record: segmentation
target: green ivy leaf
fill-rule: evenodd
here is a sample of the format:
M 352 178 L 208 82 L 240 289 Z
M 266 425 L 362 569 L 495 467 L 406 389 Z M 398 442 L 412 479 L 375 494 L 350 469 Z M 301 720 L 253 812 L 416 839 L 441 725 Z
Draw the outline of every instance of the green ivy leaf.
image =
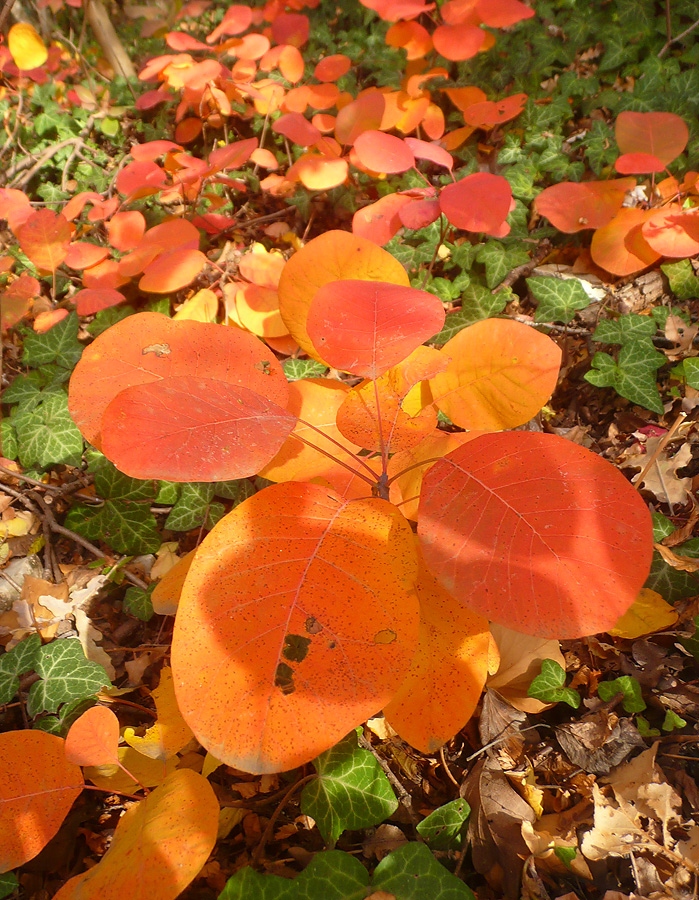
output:
M 364 900 L 368 893 L 369 875 L 359 860 L 347 853 L 335 850 L 331 850 L 315 854 L 310 863 L 295 880 L 298 900 Z
M 315 377 L 323 377 L 328 370 L 327 366 L 312 359 L 296 359 L 290 358 L 283 361 L 282 367 L 288 381 L 292 381 Z
M 99 311 L 96 315 L 93 321 L 87 325 L 86 330 L 94 337 L 98 336 L 109 328 L 136 312 L 132 306 L 122 304 Z
M 627 713 L 639 713 L 646 709 L 646 705 L 642 697 L 641 687 L 638 681 L 634 678 L 630 676 L 622 676 L 612 681 L 598 683 L 598 696 L 604 702 L 610 702 L 618 693 L 623 695 L 622 706 Z
M 475 900 L 473 892 L 458 878 L 452 874 L 436 860 L 425 844 L 411 842 L 404 845 L 387 856 L 379 863 L 372 877 L 372 888 L 375 892 L 382 891 L 395 896 L 397 900 L 463 900 Z
M 172 482 L 160 481 L 158 484 L 157 492 L 153 502 L 158 505 L 173 506 L 177 501 L 180 494 L 181 484 Z
M 152 593 L 156 585 L 152 584 L 145 590 L 135 586 L 128 588 L 124 596 L 123 607 L 123 611 L 147 623 L 154 614 L 151 598 Z
M 470 814 L 470 807 L 464 799 L 457 799 L 440 807 L 435 810 L 416 826 L 416 831 L 425 841 L 432 850 L 453 850 L 462 847 L 464 827 Z
M 527 693 L 531 697 L 546 703 L 564 702 L 576 710 L 580 706 L 581 698 L 575 690 L 565 687 L 566 673 L 559 663 L 550 659 L 543 659 L 541 665 L 541 674 L 533 679 Z
M 663 732 L 669 732 L 686 727 L 687 723 L 688 722 L 671 710 L 666 710 L 666 714 L 663 723 L 661 727 Z
M 57 713 L 43 715 L 33 723 L 33 728 L 63 737 L 65 737 L 72 724 L 88 709 L 94 706 L 94 697 L 92 696 L 62 704 Z
M 104 687 L 111 685 L 103 667 L 85 657 L 81 643 L 78 638 L 57 639 L 40 650 L 34 669 L 43 678 L 30 687 L 27 703 L 27 710 L 32 717 L 42 711 L 56 712 L 61 704 L 83 699 L 93 696 Z
M 670 288 L 677 300 L 684 301 L 695 298 L 699 296 L 699 278 L 695 274 L 689 259 L 683 259 L 673 263 L 667 263 L 659 266 L 668 279 Z
M 248 866 L 239 871 L 228 880 L 223 890 L 219 895 L 218 900 L 297 900 L 298 894 L 295 881 L 271 874 L 261 874 Z
M 476 257 L 477 261 L 485 265 L 486 275 L 486 284 L 491 289 L 500 284 L 511 270 L 528 261 L 529 255 L 526 250 L 517 247 L 507 248 L 497 240 L 488 240 L 480 249 Z
M 188 531 L 204 525 L 210 529 L 223 515 L 225 510 L 222 504 L 213 502 L 214 486 L 210 483 L 183 483 L 179 498 L 174 505 L 165 523 L 165 527 L 174 531 Z
M 4 418 L 0 424 L 0 446 L 2 453 L 7 459 L 16 460 L 19 453 L 19 449 L 16 431 L 11 419 Z
M 57 363 L 63 368 L 71 371 L 74 367 L 82 354 L 83 348 L 77 338 L 79 326 L 79 322 L 77 314 L 73 312 L 42 335 L 30 331 L 25 334 L 22 360 L 24 364 L 31 368 L 37 368 L 52 363 Z
M 675 527 L 669 518 L 659 512 L 652 512 L 651 516 L 653 527 L 653 539 L 655 543 L 659 543 L 675 531 Z
M 635 718 L 636 726 L 639 733 L 642 737 L 658 737 L 661 733 L 659 729 L 651 727 L 649 721 L 644 717 L 638 714 Z
M 593 335 L 593 340 L 600 343 L 624 345 L 636 341 L 646 340 L 654 336 L 657 330 L 657 324 L 652 317 L 633 314 L 627 314 L 615 320 L 601 320 Z
M 19 676 L 27 672 L 35 670 L 41 648 L 41 638 L 35 634 L 26 638 L 9 651 L 0 656 L 0 705 L 9 703 L 16 694 L 19 688 Z
M 301 796 L 301 808 L 303 813 L 314 818 L 325 841 L 333 844 L 343 831 L 361 829 L 381 822 L 396 810 L 398 802 L 389 783 L 378 762 L 370 751 L 359 748 L 357 734 L 353 732 L 334 747 L 322 754 L 314 760 L 317 776 L 304 789 Z
M 0 875 L 0 899 L 7 897 L 14 892 L 18 890 L 19 884 L 17 877 L 13 872 L 7 872 Z
M 691 358 L 687 358 L 682 363 L 685 380 L 689 386 L 695 389 L 699 389 L 699 359 Z
M 444 326 L 440 332 L 430 339 L 429 343 L 444 344 L 464 328 L 478 321 L 500 314 L 505 308 L 507 303 L 511 296 L 511 292 L 504 290 L 495 293 L 476 283 L 471 283 L 462 294 L 462 305 L 460 309 L 447 314 Z
M 234 507 L 257 492 L 255 486 L 248 478 L 224 482 L 213 482 L 214 495 L 220 497 L 234 501 Z
M 23 466 L 37 465 L 43 468 L 59 463 L 80 466 L 83 448 L 83 438 L 68 412 L 68 395 L 62 390 L 43 392 L 40 404 L 32 409 L 19 409 L 12 418 L 18 441 L 20 460 Z
M 525 279 L 527 284 L 538 303 L 534 318 L 535 322 L 560 322 L 567 324 L 575 317 L 576 311 L 584 309 L 590 304 L 591 300 L 578 279 L 565 279 L 554 277 L 533 277 Z
M 598 387 L 613 387 L 621 396 L 661 415 L 664 409 L 657 386 L 656 379 L 657 370 L 666 362 L 665 356 L 657 351 L 648 340 L 636 340 L 622 345 L 617 363 L 609 354 L 596 352 L 592 359 L 592 369 L 583 376 L 588 382 Z

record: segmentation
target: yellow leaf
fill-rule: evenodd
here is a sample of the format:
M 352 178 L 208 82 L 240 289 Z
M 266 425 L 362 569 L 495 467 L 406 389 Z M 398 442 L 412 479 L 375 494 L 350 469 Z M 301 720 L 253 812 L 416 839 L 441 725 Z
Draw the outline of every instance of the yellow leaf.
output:
M 147 730 L 144 736 L 137 736 L 132 728 L 124 729 L 125 742 L 142 754 L 153 759 L 167 760 L 181 750 L 193 737 L 193 733 L 182 717 L 175 696 L 171 669 L 163 668 L 159 685 L 153 694 L 158 716 L 157 722 Z
M 634 639 L 641 636 L 657 632 L 674 624 L 678 618 L 678 612 L 664 600 L 661 595 L 644 587 L 633 604 L 608 633 L 612 636 L 629 639 Z
M 218 299 L 216 295 L 212 290 L 206 288 L 200 290 L 181 305 L 173 317 L 174 320 L 189 320 L 207 323 L 215 322 L 218 308 Z
M 20 70 L 31 70 L 43 65 L 48 57 L 48 52 L 40 36 L 31 24 L 25 23 L 18 23 L 11 27 L 8 36 L 8 46 L 14 62 Z
M 139 787 L 134 778 L 142 785 L 149 788 L 159 785 L 176 768 L 177 760 L 173 758 L 164 763 L 159 760 L 149 758 L 130 747 L 119 747 L 118 752 L 119 761 L 126 771 L 110 764 L 97 767 L 84 767 L 84 776 L 97 787 L 109 791 L 128 793 L 134 793 Z

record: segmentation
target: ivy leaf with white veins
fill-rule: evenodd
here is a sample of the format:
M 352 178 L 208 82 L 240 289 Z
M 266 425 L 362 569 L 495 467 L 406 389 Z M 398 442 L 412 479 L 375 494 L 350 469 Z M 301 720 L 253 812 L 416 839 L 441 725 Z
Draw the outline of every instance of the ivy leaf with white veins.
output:
M 593 341 L 601 343 L 625 345 L 632 342 L 645 340 L 647 345 L 653 350 L 650 340 L 657 330 L 657 323 L 653 317 L 634 314 L 629 314 L 622 316 L 615 320 L 608 319 L 600 321 L 593 335 Z
M 165 523 L 165 527 L 174 531 L 188 531 L 204 525 L 208 528 L 212 528 L 225 512 L 223 505 L 217 502 L 213 502 L 214 492 L 214 485 L 210 483 L 182 483 L 180 495 L 173 507 Z
M 425 844 L 410 841 L 384 858 L 377 867 L 372 877 L 371 886 L 374 891 L 392 895 L 399 900 L 475 900 L 473 892 L 457 877 L 437 861 Z
M 81 643 L 78 638 L 57 639 L 42 649 L 35 664 L 35 671 L 43 678 L 30 688 L 27 703 L 27 709 L 31 717 L 43 711 L 56 712 L 61 704 L 92 696 L 105 687 L 111 685 L 103 667 L 97 663 L 90 661 L 85 657 Z
M 301 811 L 315 820 L 322 836 L 329 843 L 334 844 L 343 831 L 360 829 L 380 823 L 396 810 L 398 803 L 389 782 L 372 753 L 358 747 L 357 733 L 353 732 L 328 751 L 324 752 L 313 761 L 317 775 L 304 789 L 301 796 Z
M 656 383 L 656 373 L 666 362 L 665 356 L 657 351 L 648 340 L 635 340 L 622 346 L 617 363 L 609 354 L 598 352 L 592 357 L 592 369 L 584 375 L 586 381 L 598 387 L 613 387 L 621 396 L 661 415 L 664 409 Z
M 54 464 L 63 463 L 76 466 L 80 465 L 83 448 L 83 438 L 68 411 L 68 396 L 63 390 L 45 392 L 41 403 L 32 409 L 20 410 L 11 418 L 17 435 L 20 461 L 24 467 L 36 465 L 44 468 Z
M 82 355 L 83 347 L 77 339 L 79 324 L 79 320 L 77 314 L 73 312 L 56 324 L 46 332 L 41 334 L 30 332 L 25 334 L 22 360 L 24 364 L 31 368 L 38 368 L 51 363 L 56 363 L 64 369 L 72 370 Z
M 565 687 L 566 673 L 559 663 L 551 659 L 543 659 L 541 665 L 541 674 L 533 679 L 526 695 L 546 703 L 564 702 L 575 709 L 579 708 L 581 700 L 580 696 L 575 690 Z
M 0 704 L 5 704 L 10 702 L 17 692 L 19 688 L 18 676 L 35 669 L 41 648 L 41 640 L 38 634 L 34 634 L 24 639 L 11 650 L 0 656 Z
M 300 359 L 288 358 L 282 363 L 282 367 L 286 376 L 288 381 L 293 381 L 307 378 L 324 376 L 328 370 L 328 366 L 311 359 Z
M 580 281 L 574 278 L 567 279 L 552 277 L 533 277 L 525 280 L 538 304 L 534 317 L 535 322 L 561 322 L 567 325 L 574 318 L 577 311 L 584 309 L 590 304 L 591 298 L 586 292 Z

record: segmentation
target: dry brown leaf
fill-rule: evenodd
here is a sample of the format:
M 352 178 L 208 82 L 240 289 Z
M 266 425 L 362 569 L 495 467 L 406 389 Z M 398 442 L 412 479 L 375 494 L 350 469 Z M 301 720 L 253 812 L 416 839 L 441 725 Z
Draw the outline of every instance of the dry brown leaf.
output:
M 522 634 L 494 623 L 490 625 L 492 635 L 500 653 L 500 664 L 496 674 L 487 679 L 486 686 L 495 690 L 514 707 L 528 713 L 537 713 L 551 706 L 526 695 L 532 681 L 541 671 L 541 660 L 546 659 L 553 659 L 565 670 L 565 662 L 558 641 Z
M 641 482 L 645 489 L 654 494 L 658 501 L 676 505 L 684 504 L 691 489 L 692 479 L 677 477 L 677 470 L 687 465 L 692 458 L 691 446 L 687 441 L 671 458 L 667 458 L 666 451 L 662 451 Z M 621 464 L 625 467 L 637 467 L 642 470 L 631 478 L 632 482 L 636 485 L 644 467 L 665 436 L 648 437 L 644 445 L 645 452 L 640 452 L 629 455 Z
M 656 542 L 654 547 L 661 555 L 666 563 L 675 569 L 692 573 L 699 570 L 699 559 L 692 558 L 676 554 L 668 547 Z

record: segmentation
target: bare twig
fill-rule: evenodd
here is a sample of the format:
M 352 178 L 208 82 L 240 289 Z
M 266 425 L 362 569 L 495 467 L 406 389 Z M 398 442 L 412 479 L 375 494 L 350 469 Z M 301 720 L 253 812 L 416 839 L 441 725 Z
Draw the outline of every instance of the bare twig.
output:
M 657 54 L 657 58 L 662 58 L 667 52 L 672 44 L 680 42 L 684 38 L 699 27 L 699 19 L 690 26 L 674 38 L 669 37 L 665 44 Z

